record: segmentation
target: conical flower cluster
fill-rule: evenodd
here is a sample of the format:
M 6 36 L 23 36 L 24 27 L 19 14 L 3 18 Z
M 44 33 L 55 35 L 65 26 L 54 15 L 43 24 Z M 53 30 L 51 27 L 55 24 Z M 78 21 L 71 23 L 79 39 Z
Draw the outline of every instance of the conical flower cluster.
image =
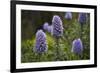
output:
M 63 27 L 61 18 L 57 15 L 54 15 L 52 21 L 52 30 L 53 28 L 52 32 L 53 36 L 58 37 L 62 36 L 63 34 Z
M 79 13 L 79 15 L 78 20 L 80 24 L 85 24 L 86 23 L 87 15 L 86 13 Z
M 46 39 L 46 35 L 42 30 L 38 30 L 36 34 L 36 40 L 35 47 L 35 51 L 38 53 L 42 53 L 46 51 L 47 51 L 47 44 Z
M 70 12 L 66 12 L 65 17 L 65 19 L 70 20 L 72 19 L 72 13 Z
M 75 39 L 72 44 L 72 52 L 77 54 L 81 54 L 83 51 L 83 45 L 81 39 L 79 38 L 80 39 Z

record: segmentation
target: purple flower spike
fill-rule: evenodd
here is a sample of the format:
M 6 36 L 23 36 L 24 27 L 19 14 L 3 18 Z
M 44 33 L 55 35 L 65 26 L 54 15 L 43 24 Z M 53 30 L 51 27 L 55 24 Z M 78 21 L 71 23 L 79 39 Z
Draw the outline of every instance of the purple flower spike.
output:
M 47 50 L 47 44 L 46 39 L 46 35 L 42 30 L 38 30 L 36 34 L 36 39 L 35 48 L 35 52 L 40 53 L 46 52 Z
M 79 13 L 79 15 L 78 20 L 80 24 L 85 24 L 86 23 L 87 15 L 86 13 Z
M 44 30 L 48 30 L 48 27 L 49 25 L 46 21 L 43 26 L 43 27 Z
M 67 20 L 71 20 L 72 18 L 72 13 L 70 12 L 66 12 L 65 17 Z
M 83 45 L 81 39 L 77 39 L 73 41 L 72 48 L 72 52 L 77 54 L 81 54 L 83 51 Z
M 52 27 L 53 31 L 52 29 L 52 35 L 56 37 L 59 37 L 63 35 L 63 28 L 62 21 L 58 15 L 54 15 L 52 21 Z
M 48 32 L 52 33 L 52 25 L 50 26 L 48 26 Z

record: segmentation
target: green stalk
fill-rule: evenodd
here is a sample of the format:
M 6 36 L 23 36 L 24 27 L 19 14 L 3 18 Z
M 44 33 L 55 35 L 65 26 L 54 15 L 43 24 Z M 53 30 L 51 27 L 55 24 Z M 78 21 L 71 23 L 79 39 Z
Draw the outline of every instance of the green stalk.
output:
M 59 38 L 55 38 L 56 46 L 55 44 L 56 48 L 56 61 L 59 61 L 60 57 L 59 48 L 60 47 L 59 44 Z
M 39 63 L 41 60 L 41 55 L 43 54 L 39 53 L 38 52 L 37 59 Z

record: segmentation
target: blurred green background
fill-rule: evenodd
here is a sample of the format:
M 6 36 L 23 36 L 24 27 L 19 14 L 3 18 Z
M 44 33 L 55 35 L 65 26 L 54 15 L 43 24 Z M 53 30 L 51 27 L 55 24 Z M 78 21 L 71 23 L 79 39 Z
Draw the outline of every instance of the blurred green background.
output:
M 48 48 L 47 52 L 41 55 L 39 60 L 37 57 L 38 57 L 38 54 L 33 51 L 33 50 L 35 43 L 35 35 L 38 29 L 43 29 L 43 24 L 46 22 L 48 22 L 50 26 L 52 23 L 53 14 L 54 15 L 59 15 L 62 20 L 64 29 L 64 33 L 62 38 L 60 38 L 60 42 L 59 47 L 60 47 L 59 52 L 60 50 L 60 56 L 59 61 L 63 61 L 76 60 L 85 60 L 90 59 L 90 15 L 91 14 L 87 13 L 88 17 L 86 24 L 83 25 L 82 33 L 82 37 L 81 37 L 83 44 L 84 49 L 83 53 L 81 57 L 78 55 L 71 52 L 72 45 L 72 41 L 77 38 L 80 38 L 81 27 L 78 21 L 78 14 L 80 13 L 76 12 L 78 13 L 73 12 L 72 15 L 72 20 L 69 20 L 65 19 L 65 13 L 67 12 L 61 12 L 45 11 L 39 11 L 25 10 L 21 10 L 21 61 L 22 63 L 35 62 L 43 62 L 52 61 L 56 61 L 55 59 L 56 55 L 55 54 L 56 50 L 55 52 L 56 47 L 55 46 L 55 42 L 53 36 L 51 36 L 51 33 L 49 33 L 45 31 L 44 31 L 46 34 L 47 38 Z

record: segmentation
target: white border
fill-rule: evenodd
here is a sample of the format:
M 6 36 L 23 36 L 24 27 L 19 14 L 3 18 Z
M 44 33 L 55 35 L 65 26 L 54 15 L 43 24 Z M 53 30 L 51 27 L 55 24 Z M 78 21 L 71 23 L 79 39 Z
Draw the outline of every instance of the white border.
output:
M 68 66 L 79 65 L 94 64 L 94 39 L 93 41 L 94 37 L 94 10 L 92 9 L 78 8 L 63 7 L 59 7 L 45 6 L 28 5 L 16 5 L 16 69 L 31 68 L 47 67 L 62 66 Z M 61 61 L 55 62 L 46 62 L 36 63 L 38 62 L 32 63 L 21 63 L 21 9 L 30 10 L 36 10 L 47 11 L 51 11 L 66 12 L 68 11 L 73 12 L 83 12 L 90 13 L 90 32 L 91 30 L 90 35 L 90 60 L 86 60 L 74 61 L 65 61 L 59 62 Z

